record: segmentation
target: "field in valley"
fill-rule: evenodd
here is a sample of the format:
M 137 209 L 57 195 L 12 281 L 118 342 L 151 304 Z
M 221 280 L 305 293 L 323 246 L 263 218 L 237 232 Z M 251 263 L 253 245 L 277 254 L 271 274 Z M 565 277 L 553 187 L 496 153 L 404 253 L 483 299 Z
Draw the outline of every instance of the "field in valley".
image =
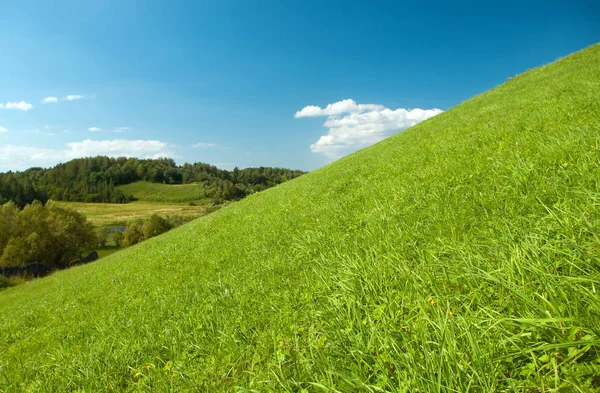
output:
M 133 202 L 125 204 L 103 203 L 63 202 L 55 202 L 59 205 L 69 207 L 84 214 L 93 225 L 104 227 L 119 226 L 134 222 L 142 221 L 148 218 L 153 214 L 157 214 L 162 216 L 175 215 L 180 215 L 190 220 L 204 215 L 212 209 L 208 206 L 192 206 L 177 204 L 142 202 Z

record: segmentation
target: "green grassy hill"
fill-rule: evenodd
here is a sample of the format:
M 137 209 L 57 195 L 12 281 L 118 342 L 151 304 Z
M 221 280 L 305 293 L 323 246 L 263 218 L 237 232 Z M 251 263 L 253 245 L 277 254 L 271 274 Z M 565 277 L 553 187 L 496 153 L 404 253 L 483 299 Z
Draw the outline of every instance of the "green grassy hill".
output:
M 153 183 L 141 181 L 117 187 L 126 195 L 131 195 L 136 199 L 140 201 L 160 203 L 186 204 L 190 202 L 201 204 L 205 204 L 212 201 L 205 198 L 204 187 L 200 184 L 171 185 L 159 183 Z
M 304 176 L 238 202 L 163 235 L 85 266 L 74 268 L 0 293 L 0 391 L 261 392 L 438 392 L 543 391 L 588 392 L 600 389 L 600 44 L 553 63 L 524 73 L 500 86 L 393 137 Z

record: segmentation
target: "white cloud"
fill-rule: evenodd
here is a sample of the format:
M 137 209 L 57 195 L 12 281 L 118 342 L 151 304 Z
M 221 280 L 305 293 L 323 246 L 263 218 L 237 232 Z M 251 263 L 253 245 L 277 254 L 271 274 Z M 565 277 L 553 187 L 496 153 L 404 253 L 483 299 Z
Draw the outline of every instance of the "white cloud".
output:
M 97 132 L 101 131 L 101 128 L 95 127 L 92 127 L 88 128 L 88 131 L 91 132 Z
M 173 152 L 169 150 L 168 145 L 164 142 L 153 140 L 125 140 L 121 139 L 98 141 L 87 139 L 80 142 L 67 143 L 65 149 L 51 149 L 28 146 L 0 145 L 0 171 L 15 170 L 21 170 L 38 166 L 47 167 L 55 165 L 60 162 L 65 162 L 75 158 L 103 155 L 114 157 L 121 157 L 119 156 L 144 158 L 167 157 L 174 157 Z
M 51 97 L 48 97 L 44 98 L 43 103 L 57 103 L 58 100 L 57 97 L 49 96 Z
M 118 133 L 129 131 L 132 128 L 128 127 L 117 127 L 113 129 L 115 130 L 114 131 Z
M 74 142 L 66 144 L 70 149 L 70 153 L 75 157 L 81 157 L 101 155 L 116 156 L 128 156 L 145 158 L 150 156 L 154 156 L 162 154 L 162 156 L 171 156 L 172 154 L 166 151 L 168 145 L 164 142 L 153 140 L 126 140 L 122 139 L 98 141 L 87 139 L 81 142 Z
M 214 143 L 208 143 L 203 142 L 199 143 L 192 145 L 193 148 L 206 149 L 214 147 L 216 147 L 216 144 Z
M 71 101 L 79 100 L 85 98 L 81 95 L 68 95 L 62 100 Z
M 9 102 L 4 105 L 0 104 L 0 109 L 4 108 L 5 109 L 13 109 L 18 110 L 27 111 L 33 108 L 33 105 L 29 103 L 22 101 L 20 102 Z
M 53 165 L 61 161 L 66 161 L 65 157 L 61 156 L 59 152 L 55 150 L 33 147 L 6 145 L 0 145 L 0 171 L 17 170 L 24 170 L 31 167 L 38 166 L 48 166 Z
M 8 128 L 7 130 L 5 127 L 0 126 L 0 133 L 4 133 L 8 132 Z
M 307 106 L 295 114 L 296 118 L 323 116 L 328 116 L 323 126 L 329 129 L 327 134 L 320 137 L 318 141 L 311 145 L 311 152 L 323 154 L 333 161 L 345 155 L 378 142 L 396 133 L 443 112 L 439 109 L 424 110 L 419 108 L 410 110 L 401 108 L 392 110 L 381 105 L 371 104 L 357 104 L 354 100 L 348 99 L 328 105 L 324 108 L 316 106 Z
M 308 106 L 299 111 L 295 114 L 295 118 L 323 116 L 334 116 L 346 113 L 357 113 L 371 111 L 382 110 L 386 108 L 382 105 L 368 104 L 357 104 L 353 99 L 347 99 L 329 105 L 325 108 L 321 108 L 317 106 Z

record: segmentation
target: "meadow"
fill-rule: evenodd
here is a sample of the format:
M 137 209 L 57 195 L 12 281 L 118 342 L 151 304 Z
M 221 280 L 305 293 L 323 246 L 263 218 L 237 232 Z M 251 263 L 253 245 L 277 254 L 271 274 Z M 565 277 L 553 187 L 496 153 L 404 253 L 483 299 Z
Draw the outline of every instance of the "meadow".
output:
M 157 214 L 162 216 L 175 215 L 180 215 L 189 220 L 205 215 L 214 208 L 207 206 L 194 206 L 175 204 L 144 202 L 133 202 L 124 204 L 106 203 L 63 202 L 54 202 L 60 206 L 68 207 L 83 213 L 92 224 L 99 227 L 113 227 L 146 220 L 153 214 Z
M 160 392 L 600 392 L 600 62 L 600 45 L 596 45 L 551 64 L 528 71 L 429 120 L 320 169 L 230 205 L 162 235 L 89 264 L 0 292 L 0 392 L 95 392 L 99 391 Z

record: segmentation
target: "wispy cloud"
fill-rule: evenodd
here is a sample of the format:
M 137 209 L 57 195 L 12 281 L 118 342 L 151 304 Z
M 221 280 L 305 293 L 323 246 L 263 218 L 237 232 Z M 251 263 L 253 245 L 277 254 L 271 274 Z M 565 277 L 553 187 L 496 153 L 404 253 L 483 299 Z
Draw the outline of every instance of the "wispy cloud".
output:
M 44 98 L 43 103 L 47 104 L 50 103 L 56 103 L 58 102 L 58 98 L 53 96 L 49 96 L 49 97 Z
M 212 147 L 217 147 L 216 143 L 210 143 L 200 142 L 202 143 L 197 143 L 191 146 L 194 148 L 203 149 L 213 148 Z
M 318 106 L 308 106 L 295 113 L 295 118 L 327 116 L 324 127 L 328 128 L 327 134 L 320 137 L 318 141 L 310 146 L 312 152 L 323 154 L 331 160 L 337 159 L 345 155 L 378 142 L 394 134 L 442 112 L 439 108 L 426 110 L 417 108 L 412 110 L 401 108 L 392 110 L 382 105 L 370 104 L 357 104 L 354 100 L 348 99 L 327 105 L 324 109 Z
M 73 142 L 67 144 L 72 155 L 76 157 L 80 157 L 100 155 L 121 156 L 132 156 L 145 158 L 149 156 L 153 156 L 160 154 L 163 156 L 172 156 L 172 153 L 168 151 L 168 147 L 166 143 L 155 140 L 127 140 L 121 139 L 98 141 L 87 139 L 81 142 Z
M 85 97 L 81 95 L 67 95 L 63 100 L 69 101 L 73 101 L 82 99 Z
M 49 136 L 53 136 L 57 134 L 53 132 L 51 132 L 41 131 L 37 129 L 35 129 L 34 132 L 37 135 Z
M 120 139 L 99 141 L 87 139 L 80 142 L 67 143 L 64 149 L 51 149 L 28 146 L 0 145 L 0 171 L 15 170 L 21 170 L 38 166 L 47 167 L 76 158 L 104 155 L 112 157 L 134 157 L 145 158 L 174 157 L 174 153 L 169 148 L 167 143 L 155 140 L 126 140 Z
M 0 133 L 4 133 L 8 132 L 8 128 L 7 130 L 5 127 L 0 126 Z
M 0 104 L 0 109 L 10 109 L 26 111 L 33 109 L 33 105 L 24 101 L 20 101 L 22 102 L 8 102 L 5 104 Z
M 120 133 L 125 132 L 131 130 L 131 128 L 129 127 L 116 127 L 115 129 L 114 127 L 114 132 Z
M 92 127 L 88 128 L 88 131 L 91 132 L 100 132 L 101 130 L 101 128 L 95 127 Z

